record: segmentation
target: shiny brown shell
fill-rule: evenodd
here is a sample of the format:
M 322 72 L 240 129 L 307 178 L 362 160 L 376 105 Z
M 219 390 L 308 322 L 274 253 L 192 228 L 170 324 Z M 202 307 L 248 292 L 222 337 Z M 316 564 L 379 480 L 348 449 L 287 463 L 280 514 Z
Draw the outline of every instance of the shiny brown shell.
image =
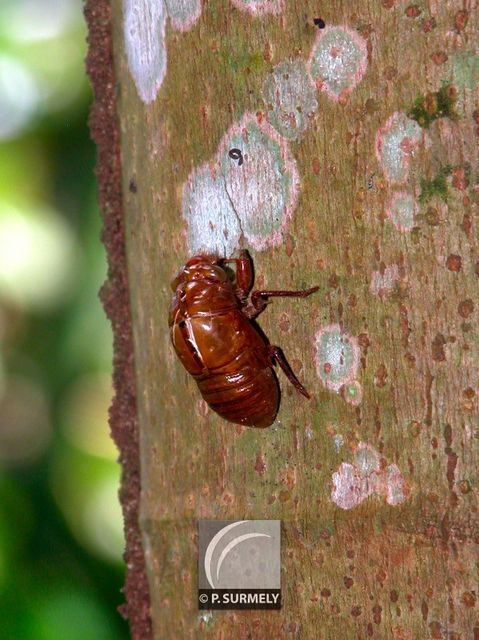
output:
M 266 300 L 272 296 L 305 297 L 316 291 L 317 287 L 302 291 L 254 291 L 248 301 L 248 294 L 253 284 L 253 267 L 250 256 L 246 251 L 242 251 L 238 259 L 227 260 L 216 257 L 201 255 L 191 258 L 172 282 L 174 294 L 169 315 L 170 336 L 174 348 L 185 369 L 193 376 L 204 399 L 213 410 L 226 420 L 243 425 L 263 428 L 272 425 L 278 410 L 280 396 L 278 382 L 272 367 L 276 363 L 280 365 L 289 379 L 302 394 L 309 398 L 308 394 L 296 378 L 279 347 L 271 346 L 252 320 L 266 308 Z M 227 272 L 225 264 L 230 262 L 236 263 L 236 276 L 235 281 Z
M 268 344 L 253 324 L 242 312 L 233 284 L 222 267 L 211 263 L 208 258 L 198 263 L 194 257 L 185 267 L 174 283 L 176 288 L 170 312 L 169 323 L 172 343 L 178 356 L 186 369 L 194 378 L 204 399 L 213 410 L 228 421 L 249 426 L 266 427 L 273 423 L 279 407 L 279 391 L 277 379 L 272 369 L 268 349 Z

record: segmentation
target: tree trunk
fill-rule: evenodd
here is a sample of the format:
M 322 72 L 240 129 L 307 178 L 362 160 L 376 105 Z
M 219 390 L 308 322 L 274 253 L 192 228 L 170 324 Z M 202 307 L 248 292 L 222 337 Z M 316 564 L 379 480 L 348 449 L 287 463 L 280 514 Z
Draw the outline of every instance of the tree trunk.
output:
M 138 405 L 141 481 L 140 525 L 149 584 L 153 638 L 398 638 L 479 638 L 477 606 L 477 551 L 478 297 L 479 249 L 477 240 L 479 96 L 478 15 L 475 0 L 430 1 L 413 4 L 397 0 L 309 2 L 305 0 L 213 0 L 203 5 L 195 0 L 112 0 L 112 20 L 118 121 L 121 133 L 122 192 Z M 254 256 L 257 288 L 296 289 L 318 284 L 319 292 L 304 300 L 276 299 L 260 317 L 260 325 L 272 343 L 282 346 L 295 372 L 313 396 L 309 403 L 279 374 L 283 400 L 274 426 L 262 430 L 229 424 L 210 411 L 171 348 L 167 323 L 172 278 L 191 255 L 204 252 L 235 257 L 245 247 Z M 199 519 L 278 519 L 282 520 L 282 611 L 199 611 L 197 603 L 197 528 Z

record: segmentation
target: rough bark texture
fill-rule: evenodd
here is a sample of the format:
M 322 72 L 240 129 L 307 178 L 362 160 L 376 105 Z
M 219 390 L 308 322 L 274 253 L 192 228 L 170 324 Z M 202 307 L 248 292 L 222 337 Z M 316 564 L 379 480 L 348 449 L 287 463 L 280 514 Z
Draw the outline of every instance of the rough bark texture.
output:
M 479 638 L 477 599 L 477 422 L 479 249 L 477 239 L 478 30 L 476 2 L 331 1 L 320 4 L 299 0 L 282 3 L 215 0 L 205 4 L 167 2 L 170 19 L 161 3 L 138 0 L 113 1 L 113 22 L 129 284 L 133 323 L 141 460 L 141 525 L 151 597 L 154 638 L 398 638 Z M 264 432 L 225 423 L 207 409 L 171 349 L 166 323 L 171 279 L 191 253 L 209 242 L 230 252 L 243 245 L 252 251 L 259 280 L 269 287 L 295 288 L 315 284 L 321 287 L 315 300 L 274 302 L 261 317 L 261 324 L 272 343 L 281 345 L 314 398 L 307 403 L 281 379 L 283 397 L 278 421 Z M 278 518 L 283 522 L 283 609 L 279 612 L 218 612 L 201 616 L 196 605 L 197 523 L 198 519 Z M 228 147 L 248 149 L 243 165 L 229 165 Z M 223 217 L 198 204 L 200 186 Z
M 118 127 L 115 109 L 111 30 L 111 9 L 108 0 L 91 0 L 85 4 L 85 15 L 89 28 L 89 51 L 86 64 L 95 94 L 95 102 L 91 110 L 90 128 L 98 150 L 97 174 L 100 206 L 104 217 L 103 239 L 108 255 L 108 279 L 101 291 L 101 298 L 107 314 L 112 324 L 114 343 L 114 363 L 113 380 L 115 393 L 110 410 L 110 424 L 112 436 L 119 450 L 122 473 L 120 496 L 124 516 L 126 577 L 124 591 L 126 602 L 119 610 L 130 622 L 132 638 L 146 640 L 153 637 L 150 616 L 149 593 L 145 570 L 144 556 L 138 522 L 140 491 L 140 471 L 138 426 L 133 361 L 133 348 L 124 239 L 123 210 L 121 191 L 121 169 Z

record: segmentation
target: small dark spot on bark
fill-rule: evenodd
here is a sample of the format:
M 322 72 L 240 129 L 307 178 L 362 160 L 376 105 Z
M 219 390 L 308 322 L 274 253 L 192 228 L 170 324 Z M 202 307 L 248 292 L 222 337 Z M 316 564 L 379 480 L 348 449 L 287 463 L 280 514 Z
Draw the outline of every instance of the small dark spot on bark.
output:
M 329 279 L 328 283 L 330 287 L 331 288 L 335 289 L 338 288 L 339 284 L 339 280 L 337 275 L 336 274 L 332 274 Z
M 377 604 L 373 606 L 373 619 L 376 624 L 380 624 L 381 623 L 382 611 L 382 607 L 378 604 Z
M 445 63 L 448 59 L 448 58 L 447 54 L 443 51 L 438 51 L 433 54 L 432 54 L 431 58 L 434 63 L 439 66 Z
M 458 312 L 461 317 L 466 318 L 470 317 L 473 314 L 474 310 L 474 304 L 472 300 L 473 299 L 468 299 L 461 301 L 458 306 Z
M 371 343 L 368 334 L 364 333 L 362 333 L 358 335 L 358 342 L 359 346 L 363 348 L 367 348 L 369 347 Z
M 345 587 L 348 589 L 352 587 L 354 583 L 353 579 L 350 577 L 345 576 L 343 580 L 344 582 Z
M 464 592 L 461 599 L 463 604 L 467 607 L 474 607 L 476 604 L 476 596 L 470 591 L 464 591 Z
M 405 354 L 405 358 L 409 367 L 412 369 L 414 369 L 416 364 L 416 359 L 414 355 L 408 352 L 408 353 Z
M 380 568 L 376 574 L 376 579 L 382 584 L 385 580 L 387 576 L 387 575 L 386 571 L 382 568 Z
M 429 624 L 430 631 L 431 633 L 431 637 L 436 640 L 440 640 L 442 637 L 442 629 L 441 625 L 438 621 L 434 621 Z
M 457 32 L 459 32 L 463 31 L 467 24 L 469 15 L 467 10 L 461 10 L 456 13 L 456 14 L 454 18 L 454 25 Z
M 450 271 L 454 272 L 458 272 L 461 270 L 462 266 L 462 260 L 461 256 L 454 254 L 450 254 L 447 259 L 446 262 L 446 266 Z
M 398 600 L 399 596 L 397 591 L 395 590 L 391 590 L 390 593 L 390 598 L 391 602 L 396 603 Z
M 432 18 L 425 19 L 423 20 L 422 25 L 422 30 L 424 33 L 428 33 L 433 30 L 436 26 L 436 21 L 434 17 L 430 17 Z
M 358 617 L 361 615 L 362 611 L 361 607 L 358 605 L 356 605 L 352 607 L 351 611 L 351 615 L 354 617 Z
M 325 588 L 323 588 L 320 593 L 321 596 L 325 598 L 329 598 L 331 596 L 331 592 L 329 589 Z
M 380 388 L 382 388 L 387 384 L 386 379 L 387 381 L 388 374 L 387 370 L 384 364 L 382 364 L 384 363 L 380 364 L 375 373 L 374 380 L 375 385 Z
M 466 479 L 462 479 L 458 484 L 459 489 L 461 493 L 465 495 L 471 492 L 471 485 L 469 481 Z
M 326 25 L 324 20 L 320 18 L 315 18 L 313 21 L 316 26 L 320 29 L 324 29 Z
M 412 421 L 410 424 L 410 432 L 413 437 L 417 437 L 420 434 L 421 430 L 421 426 L 420 422 L 416 421 Z
M 450 425 L 451 424 L 446 424 L 443 431 L 444 437 L 447 447 L 450 447 L 452 444 L 452 429 Z
M 259 452 L 257 455 L 254 468 L 258 475 L 263 476 L 266 470 L 266 464 L 264 456 Z
M 419 16 L 422 12 L 418 5 L 410 5 L 406 8 L 405 12 L 406 16 L 410 18 L 415 18 Z
M 129 191 L 132 193 L 136 194 L 137 192 L 137 185 L 135 180 L 133 179 L 135 178 L 131 178 L 129 184 Z

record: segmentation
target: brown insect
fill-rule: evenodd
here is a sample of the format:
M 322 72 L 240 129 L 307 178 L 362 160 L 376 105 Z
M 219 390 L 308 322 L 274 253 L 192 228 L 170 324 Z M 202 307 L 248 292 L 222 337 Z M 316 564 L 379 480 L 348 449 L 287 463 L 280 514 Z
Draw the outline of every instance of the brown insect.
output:
M 318 287 L 297 291 L 270 290 L 250 292 L 254 280 L 253 263 L 247 251 L 242 251 L 238 259 L 224 259 L 212 256 L 200 255 L 191 258 L 181 270 L 171 285 L 174 292 L 169 318 L 171 340 L 178 356 L 186 369 L 195 379 L 204 399 L 212 409 L 226 420 L 244 425 L 263 428 L 271 425 L 276 417 L 279 405 L 279 386 L 272 368 L 277 363 L 298 391 L 306 397 L 310 397 L 291 369 L 281 349 L 270 344 L 254 320 L 266 307 L 270 297 L 306 297 L 317 291 Z M 225 266 L 230 263 L 236 264 L 235 278 L 231 278 Z

